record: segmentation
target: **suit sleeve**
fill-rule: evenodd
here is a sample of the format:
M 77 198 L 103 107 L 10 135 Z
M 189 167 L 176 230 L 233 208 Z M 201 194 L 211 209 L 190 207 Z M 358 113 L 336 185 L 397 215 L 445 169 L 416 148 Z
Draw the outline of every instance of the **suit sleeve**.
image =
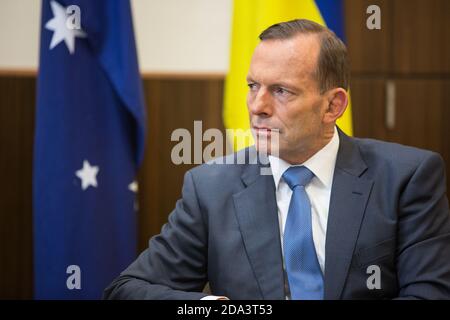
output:
M 434 153 L 427 153 L 426 157 L 419 165 L 410 179 L 402 193 L 399 203 L 398 238 L 397 266 L 400 291 L 400 298 L 437 299 L 450 299 L 450 215 L 446 190 L 444 163 L 441 157 Z
M 208 295 L 201 292 L 206 283 L 207 243 L 207 232 L 198 201 L 192 174 L 189 170 L 185 175 L 181 199 L 177 201 L 175 208 L 169 216 L 168 222 L 164 225 L 160 234 L 152 238 L 149 242 L 149 247 L 125 270 L 121 274 L 104 292 L 104 299 L 200 299 Z

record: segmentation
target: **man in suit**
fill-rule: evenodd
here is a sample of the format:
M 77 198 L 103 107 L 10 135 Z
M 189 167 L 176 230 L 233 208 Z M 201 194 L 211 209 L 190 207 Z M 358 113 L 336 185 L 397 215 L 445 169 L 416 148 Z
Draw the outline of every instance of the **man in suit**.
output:
M 250 148 L 228 157 L 224 164 L 215 163 L 198 166 L 185 174 L 182 196 L 160 234 L 150 240 L 149 246 L 105 291 L 105 299 L 195 299 L 225 297 L 231 299 L 360 299 L 403 298 L 450 299 L 450 216 L 446 194 L 444 166 L 441 156 L 432 152 L 374 140 L 349 138 L 334 125 L 346 109 L 349 69 L 345 45 L 329 30 L 308 20 L 295 20 L 271 26 L 260 35 L 261 41 L 255 50 L 247 79 L 249 87 L 247 102 L 256 148 Z M 274 137 L 278 133 L 277 152 L 275 157 L 272 144 L 264 143 Z M 233 159 L 245 154 L 246 164 L 237 164 Z M 201 291 L 208 281 L 213 297 Z M 272 175 L 260 174 L 263 167 L 270 168 Z

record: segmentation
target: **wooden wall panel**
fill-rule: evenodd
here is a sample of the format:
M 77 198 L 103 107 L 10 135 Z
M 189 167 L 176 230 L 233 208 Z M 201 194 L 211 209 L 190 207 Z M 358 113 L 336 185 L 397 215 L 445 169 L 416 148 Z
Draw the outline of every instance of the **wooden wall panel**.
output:
M 2 183 L 0 183 L 0 299 L 24 299 L 32 297 L 32 212 L 31 208 L 32 192 L 32 152 L 34 125 L 35 87 L 35 80 L 31 77 L 0 77 L 0 175 Z
M 354 135 L 360 137 L 366 137 L 382 139 L 386 139 L 387 133 L 384 125 L 385 119 L 385 81 L 377 78 L 356 78 L 352 80 L 351 89 L 351 93 L 354 131 Z
M 441 74 L 450 72 L 450 0 L 431 0 L 427 1 L 417 0 L 345 0 L 346 30 L 347 41 L 353 72 L 357 74 L 363 73 L 388 74 Z M 378 5 L 381 10 L 381 30 L 369 30 L 366 26 L 366 21 L 369 16 L 366 12 L 368 5 Z
M 395 18 L 393 21 L 393 27 L 392 31 L 393 37 L 393 68 L 395 72 L 402 73 L 450 73 L 450 1 L 446 0 L 396 0 L 392 2 L 394 6 L 393 10 Z
M 387 72 L 391 67 L 391 60 L 392 16 L 392 1 L 380 0 L 344 0 L 345 24 L 345 30 L 352 71 L 355 73 L 374 73 Z M 366 20 L 369 16 L 366 12 L 368 5 L 378 5 L 381 10 L 381 30 L 369 30 L 366 26 Z
M 444 138 L 445 130 L 448 125 L 448 120 L 443 117 L 445 109 L 450 107 L 447 93 L 450 91 L 450 82 L 436 79 L 430 80 L 400 79 L 395 81 L 396 91 L 396 119 L 395 128 L 388 131 L 388 140 L 431 150 L 444 154 L 447 148 Z

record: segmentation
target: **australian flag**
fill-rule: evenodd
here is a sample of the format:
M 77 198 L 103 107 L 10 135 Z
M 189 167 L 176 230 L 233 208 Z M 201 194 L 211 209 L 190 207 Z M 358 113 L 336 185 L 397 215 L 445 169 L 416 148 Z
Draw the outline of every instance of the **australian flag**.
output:
M 101 299 L 103 289 L 136 257 L 136 171 L 143 157 L 145 130 L 145 108 L 137 60 L 130 5 L 129 0 L 43 0 L 42 7 L 39 75 L 38 75 L 34 162 L 33 196 L 34 218 L 34 274 L 36 299 Z

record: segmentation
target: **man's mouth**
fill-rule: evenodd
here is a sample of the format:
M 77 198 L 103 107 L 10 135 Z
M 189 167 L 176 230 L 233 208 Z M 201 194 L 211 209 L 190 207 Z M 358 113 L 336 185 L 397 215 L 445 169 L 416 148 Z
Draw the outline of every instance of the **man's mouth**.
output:
M 267 136 L 271 134 L 271 128 L 263 127 L 257 127 L 253 126 L 252 129 L 258 137 L 259 136 Z
M 252 130 L 258 135 L 269 135 L 273 133 L 278 133 L 279 131 L 278 129 L 270 128 L 271 127 L 259 126 L 252 126 Z

